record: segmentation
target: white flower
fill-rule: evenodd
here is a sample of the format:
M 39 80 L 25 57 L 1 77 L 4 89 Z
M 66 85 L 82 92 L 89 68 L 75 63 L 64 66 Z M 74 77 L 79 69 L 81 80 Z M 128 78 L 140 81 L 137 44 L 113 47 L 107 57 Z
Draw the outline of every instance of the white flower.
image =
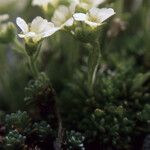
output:
M 52 21 L 55 25 L 59 27 L 65 25 L 63 24 L 70 26 L 73 24 L 73 20 L 72 15 L 73 15 L 69 7 L 68 7 L 64 5 L 60 5 L 55 11 L 53 17 L 52 16 Z
M 103 22 L 104 21 L 116 13 L 114 11 L 112 8 L 103 8 L 101 9 L 97 8 L 93 8 L 91 9 L 90 9 L 88 13 L 84 14 L 85 13 L 75 13 L 73 16 L 76 21 L 79 21 L 84 22 L 89 25 L 89 26 L 94 27 L 100 26 Z
M 58 0 L 33 0 L 32 3 L 33 6 L 38 6 L 43 7 L 43 9 L 47 10 L 48 5 L 50 4 L 55 7 L 58 3 Z
M 73 3 L 71 3 L 69 7 L 65 6 L 66 5 L 61 5 L 56 9 L 52 18 L 52 22 L 57 26 L 60 27 L 67 26 L 71 26 L 73 25 L 73 21 L 74 21 L 72 17 L 75 12 L 75 9 L 76 5 L 73 1 Z
M 42 19 L 44 18 L 37 16 L 39 17 L 37 17 L 31 22 L 32 23 L 28 25 L 22 18 L 18 17 L 16 20 L 16 22 L 19 27 L 22 31 L 22 33 L 20 34 L 18 34 L 20 38 L 24 38 L 28 41 L 30 39 L 34 40 L 33 41 L 33 42 L 37 42 L 46 37 L 50 36 L 55 33 L 55 32 L 59 30 L 59 28 L 56 28 L 52 22 L 48 22 L 46 19 Z

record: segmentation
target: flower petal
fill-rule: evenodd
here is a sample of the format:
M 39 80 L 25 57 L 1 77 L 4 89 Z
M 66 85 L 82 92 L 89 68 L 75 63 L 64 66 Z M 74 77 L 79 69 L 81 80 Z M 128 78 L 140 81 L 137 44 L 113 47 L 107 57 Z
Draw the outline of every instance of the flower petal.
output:
M 110 17 L 115 14 L 114 10 L 111 8 L 101 8 L 103 9 L 93 8 L 89 11 L 93 11 L 95 9 L 96 10 L 97 9 L 97 14 L 101 21 L 102 22 L 109 18 Z
M 31 38 L 36 37 L 36 34 L 33 32 L 29 32 L 25 34 L 19 34 L 17 35 L 21 38 Z
M 36 37 L 36 33 L 32 32 L 27 32 L 29 33 L 25 34 L 25 37 L 30 38 Z
M 30 30 L 36 33 L 42 32 L 41 31 L 45 26 L 46 23 L 47 25 L 48 21 L 47 20 L 42 18 L 43 17 L 38 16 L 34 19 L 32 20 L 34 21 L 32 21 Z
M 32 21 L 31 26 L 31 31 L 37 33 L 38 34 L 42 34 L 40 33 L 45 32 L 49 30 L 54 27 L 54 24 L 52 22 L 48 22 L 46 19 L 42 19 L 44 18 L 37 16 L 39 17 L 37 17 Z
M 73 18 L 77 21 L 85 21 L 87 18 L 86 14 L 82 13 L 75 13 L 73 16 Z
M 53 17 L 52 16 L 52 21 L 55 25 L 59 27 L 63 25 L 72 15 L 73 14 L 70 10 L 70 8 L 64 5 L 60 5 L 55 11 Z
M 92 22 L 87 20 L 86 22 L 85 20 L 85 23 L 92 27 L 96 27 L 101 25 L 101 23 Z
M 27 35 L 23 34 L 18 34 L 18 36 L 21 38 L 23 38 Z
M 64 25 L 67 26 L 68 26 L 68 27 L 73 25 L 74 20 L 75 19 L 71 18 L 67 20 Z
M 46 37 L 50 36 L 59 30 L 60 30 L 60 28 L 54 27 L 50 29 L 49 30 L 44 32 L 43 34 L 42 32 L 42 36 L 43 38 Z
M 22 19 L 23 18 L 18 17 L 17 16 L 16 23 L 22 31 L 23 33 L 27 33 L 29 30 L 27 23 Z

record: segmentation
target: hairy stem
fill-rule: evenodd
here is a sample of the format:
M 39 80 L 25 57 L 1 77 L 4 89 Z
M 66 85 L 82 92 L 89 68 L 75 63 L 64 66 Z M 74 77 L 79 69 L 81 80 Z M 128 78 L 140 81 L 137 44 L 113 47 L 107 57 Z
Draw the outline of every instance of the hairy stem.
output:
M 29 63 L 31 71 L 34 77 L 37 77 L 38 75 L 38 70 L 36 64 L 34 60 L 34 57 L 33 56 L 29 56 Z
M 96 42 L 91 43 L 91 44 L 93 48 L 94 49 L 90 52 L 89 56 L 88 65 L 88 83 L 89 91 L 92 95 L 93 94 L 94 86 L 95 84 L 97 71 L 100 64 L 101 53 L 100 52 L 100 45 L 98 40 L 94 41 Z

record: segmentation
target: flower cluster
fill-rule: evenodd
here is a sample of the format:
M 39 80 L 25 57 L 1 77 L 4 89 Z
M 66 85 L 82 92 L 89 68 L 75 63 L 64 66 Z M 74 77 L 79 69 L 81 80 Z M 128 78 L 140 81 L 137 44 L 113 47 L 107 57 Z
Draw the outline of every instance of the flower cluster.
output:
M 67 26 L 72 26 L 75 20 L 76 21 L 81 21 L 89 25 L 94 27 L 95 26 L 100 26 L 104 20 L 105 21 L 108 18 L 115 14 L 114 10 L 111 8 L 104 8 L 100 9 L 96 7 L 101 4 L 105 0 L 91 0 L 83 1 L 76 0 L 72 1 L 69 7 L 62 5 L 60 6 L 56 9 L 52 18 L 53 23 L 60 26 L 64 25 Z M 78 11 L 78 7 L 82 7 L 83 8 L 85 13 L 84 13 L 79 9 Z
M 19 27 L 22 31 L 19 35 L 20 38 L 24 38 L 26 42 L 31 41 L 35 43 L 38 42 L 44 38 L 50 36 L 59 30 L 64 29 L 67 27 L 71 29 L 75 25 L 76 27 L 80 25 L 75 22 L 82 22 L 87 25 L 93 28 L 95 28 L 102 25 L 103 21 L 104 21 L 116 13 L 114 11 L 112 8 L 103 8 L 99 9 L 98 7 L 102 2 L 103 4 L 104 0 L 72 0 L 69 5 L 70 6 L 62 5 L 58 5 L 59 1 L 49 0 L 33 0 L 32 3 L 33 6 L 37 5 L 44 9 L 44 10 L 48 11 L 48 5 L 51 5 L 56 8 L 52 15 L 51 22 L 48 22 L 47 20 L 40 17 L 36 17 L 32 22 L 31 24 L 27 24 L 22 18 L 18 17 L 16 20 L 16 22 Z M 85 12 L 84 14 L 83 12 L 78 10 L 79 7 L 82 7 L 82 11 L 84 8 Z M 74 33 L 74 30 L 70 32 Z

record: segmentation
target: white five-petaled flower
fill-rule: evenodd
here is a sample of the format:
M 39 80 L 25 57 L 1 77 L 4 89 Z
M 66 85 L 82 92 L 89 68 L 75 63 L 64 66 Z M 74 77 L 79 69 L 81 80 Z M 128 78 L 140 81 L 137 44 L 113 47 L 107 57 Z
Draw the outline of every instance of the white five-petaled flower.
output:
M 101 9 L 97 8 L 93 8 L 89 10 L 88 13 L 84 14 L 85 13 L 75 13 L 73 16 L 74 20 L 84 22 L 90 26 L 92 27 L 96 27 L 100 26 L 103 22 L 104 21 L 116 13 L 114 11 L 112 8 L 103 8 Z
M 72 0 L 70 4 L 70 6 L 68 6 L 68 7 L 64 5 L 60 5 L 55 11 L 52 18 L 52 22 L 57 26 L 61 27 L 66 26 L 72 26 L 74 21 L 73 17 L 72 17 L 75 12 L 76 6 L 77 6 L 77 2 L 76 0 Z
M 20 38 L 24 38 L 27 42 L 30 39 L 32 39 L 33 42 L 37 42 L 46 37 L 50 36 L 60 29 L 60 28 L 55 27 L 53 23 L 52 22 L 48 22 L 46 19 L 42 19 L 44 18 L 37 16 L 39 17 L 37 17 L 31 22 L 32 23 L 28 25 L 22 18 L 18 17 L 16 20 L 16 22 L 19 27 L 22 31 L 22 33 L 18 34 Z
M 51 4 L 52 6 L 56 6 L 58 4 L 58 0 L 33 0 L 32 3 L 33 6 L 38 6 L 43 7 L 43 9 L 47 10 L 48 5 Z
M 60 5 L 55 11 L 53 17 L 52 16 L 52 21 L 56 26 L 61 27 L 66 26 L 70 26 L 72 25 L 74 20 L 73 21 L 72 15 L 73 15 L 75 11 L 76 10 L 71 7 L 68 7 L 64 5 Z

